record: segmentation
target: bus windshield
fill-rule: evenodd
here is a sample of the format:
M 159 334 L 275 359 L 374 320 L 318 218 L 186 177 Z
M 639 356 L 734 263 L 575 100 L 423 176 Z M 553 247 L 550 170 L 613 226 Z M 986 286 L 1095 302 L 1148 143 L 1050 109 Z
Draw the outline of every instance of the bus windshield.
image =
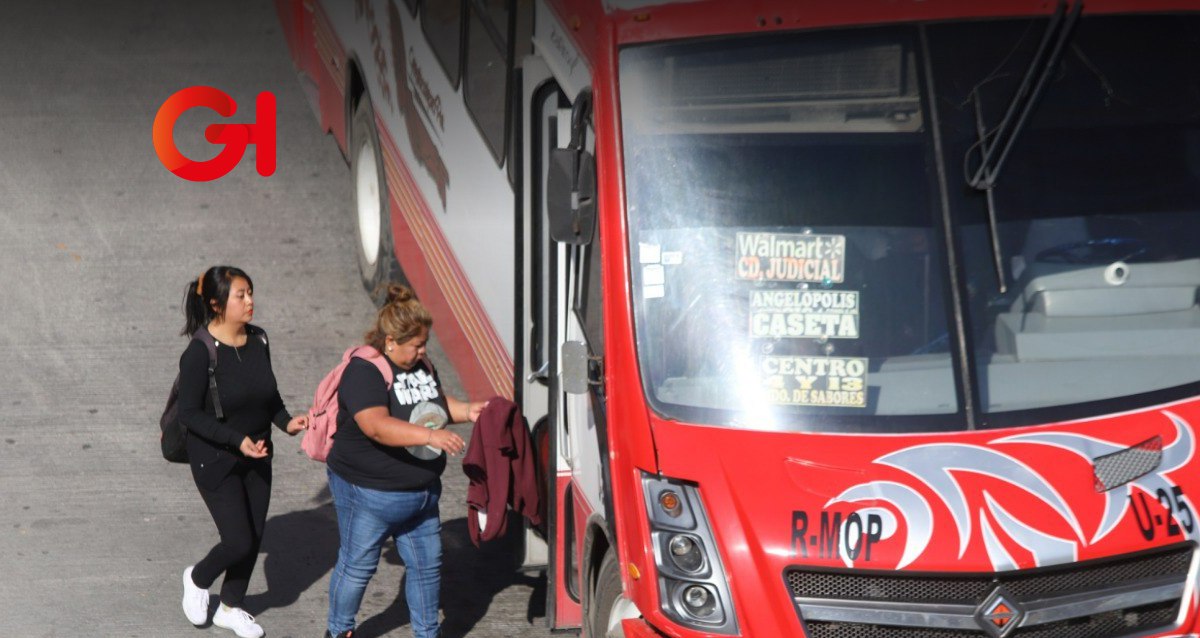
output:
M 652 407 L 664 418 L 721 426 L 791 430 L 915 432 L 991 426 L 1112 412 L 1115 399 L 1123 409 L 1196 393 L 1200 371 L 1200 76 L 1178 70 L 1200 41 L 1200 23 L 1195 16 L 1085 16 L 1064 38 L 1063 54 L 1044 67 L 1045 85 L 1029 106 L 996 178 L 985 185 L 976 179 L 985 149 L 998 137 L 1022 80 L 1036 70 L 1038 48 L 1051 22 L 1047 17 L 780 34 L 628 47 L 620 52 L 621 106 L 637 344 L 642 376 Z

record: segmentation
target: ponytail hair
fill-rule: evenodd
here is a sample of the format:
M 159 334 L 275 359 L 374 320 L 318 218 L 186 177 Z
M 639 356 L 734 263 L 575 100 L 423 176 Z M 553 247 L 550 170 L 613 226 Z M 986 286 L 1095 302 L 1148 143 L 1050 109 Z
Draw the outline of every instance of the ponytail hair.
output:
M 253 290 L 253 282 L 242 269 L 230 266 L 213 266 L 206 270 L 197 278 L 188 282 L 185 287 L 183 306 L 185 317 L 185 324 L 180 334 L 189 337 L 202 327 L 205 327 L 216 318 L 223 316 L 233 280 L 240 277 L 244 279 Z
M 391 337 L 396 343 L 403 343 L 419 335 L 423 329 L 427 331 L 432 327 L 432 317 L 426 308 L 416 299 L 412 290 L 403 285 L 394 283 L 388 285 L 387 300 L 379 310 L 374 324 L 364 337 L 364 341 L 382 353 L 385 346 L 386 338 Z

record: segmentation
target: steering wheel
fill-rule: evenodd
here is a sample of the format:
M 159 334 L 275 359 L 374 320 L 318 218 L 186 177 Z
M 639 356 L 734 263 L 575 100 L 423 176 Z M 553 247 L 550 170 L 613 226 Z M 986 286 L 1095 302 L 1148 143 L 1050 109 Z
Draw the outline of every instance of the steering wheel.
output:
M 1061 244 L 1038 252 L 1035 257 L 1037 262 L 1072 264 L 1107 264 L 1119 261 L 1130 261 L 1149 252 L 1150 248 L 1144 240 L 1133 238 L 1117 238 L 1099 238 Z

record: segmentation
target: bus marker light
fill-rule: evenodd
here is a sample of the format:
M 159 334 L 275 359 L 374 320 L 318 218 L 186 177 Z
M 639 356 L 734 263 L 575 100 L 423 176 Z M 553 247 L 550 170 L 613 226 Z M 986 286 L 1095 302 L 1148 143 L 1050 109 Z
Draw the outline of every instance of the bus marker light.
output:
M 658 500 L 661 508 L 666 514 L 672 517 L 678 517 L 682 512 L 681 503 L 677 494 L 673 491 L 668 490 L 660 493 Z

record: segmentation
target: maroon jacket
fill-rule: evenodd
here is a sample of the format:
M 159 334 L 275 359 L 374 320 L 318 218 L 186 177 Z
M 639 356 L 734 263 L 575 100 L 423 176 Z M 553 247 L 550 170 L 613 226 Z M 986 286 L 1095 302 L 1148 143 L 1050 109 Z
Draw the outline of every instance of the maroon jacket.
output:
M 462 461 L 464 472 L 469 479 L 467 494 L 469 534 L 474 545 L 501 537 L 506 531 L 508 506 L 528 518 L 533 525 L 542 525 L 542 512 L 534 447 L 525 422 L 518 407 L 510 401 L 502 398 L 493 398 L 488 403 L 474 426 L 469 447 Z M 482 511 L 486 515 L 486 524 L 481 534 L 478 515 Z

